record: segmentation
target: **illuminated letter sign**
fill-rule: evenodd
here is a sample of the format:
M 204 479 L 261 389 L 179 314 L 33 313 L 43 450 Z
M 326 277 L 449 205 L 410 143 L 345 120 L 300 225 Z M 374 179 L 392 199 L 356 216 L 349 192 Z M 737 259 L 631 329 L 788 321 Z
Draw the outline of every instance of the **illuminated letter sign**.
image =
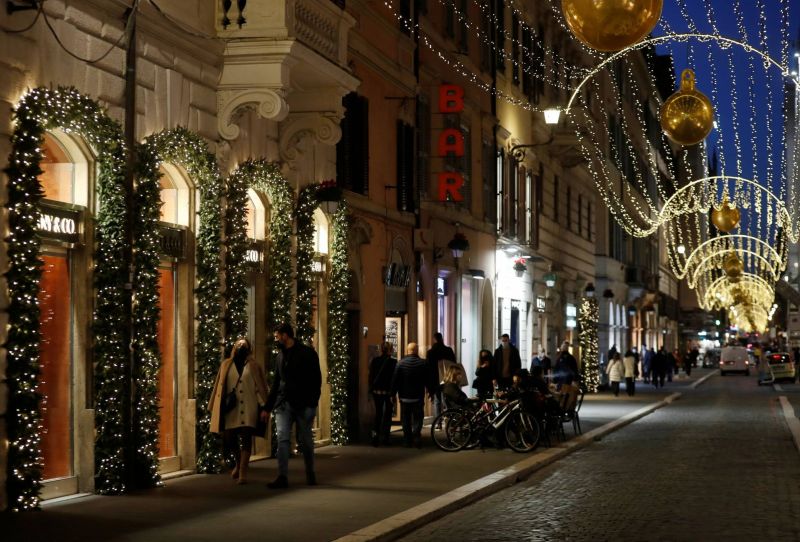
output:
M 62 204 L 40 201 L 40 214 L 37 226 L 37 231 L 41 237 L 71 243 L 76 243 L 80 242 L 80 225 L 82 221 L 82 212 L 73 206 L 67 207 Z
M 451 201 L 460 202 L 464 200 L 461 190 L 465 182 L 460 172 L 443 172 L 438 174 L 438 201 Z M 439 156 L 443 157 L 452 156 L 461 157 L 465 156 L 465 141 L 464 134 L 456 128 L 447 128 L 440 131 L 437 148 Z M 450 84 L 444 84 L 439 87 L 439 113 L 461 113 L 464 108 L 464 91 L 461 86 Z

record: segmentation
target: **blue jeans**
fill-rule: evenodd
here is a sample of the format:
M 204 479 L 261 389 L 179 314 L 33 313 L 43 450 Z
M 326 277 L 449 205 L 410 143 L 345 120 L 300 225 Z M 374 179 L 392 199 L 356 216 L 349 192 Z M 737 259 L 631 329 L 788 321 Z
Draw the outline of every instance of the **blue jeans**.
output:
M 290 451 L 290 439 L 292 423 L 296 424 L 297 441 L 301 448 L 304 457 L 306 474 L 314 474 L 314 444 L 312 432 L 313 421 L 316 414 L 316 407 L 308 407 L 298 410 L 293 409 L 289 404 L 283 404 L 275 410 L 277 436 L 278 444 L 277 454 L 278 464 L 278 475 L 288 476 L 288 463 Z

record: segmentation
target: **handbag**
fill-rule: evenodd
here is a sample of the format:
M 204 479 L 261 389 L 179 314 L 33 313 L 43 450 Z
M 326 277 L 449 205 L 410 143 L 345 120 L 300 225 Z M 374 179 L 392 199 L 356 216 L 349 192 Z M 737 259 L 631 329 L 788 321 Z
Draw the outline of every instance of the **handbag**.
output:
M 225 394 L 222 399 L 221 408 L 222 414 L 226 414 L 231 410 L 235 409 L 238 401 L 236 393 L 236 389 L 240 383 L 244 368 L 243 367 L 242 371 L 233 390 Z

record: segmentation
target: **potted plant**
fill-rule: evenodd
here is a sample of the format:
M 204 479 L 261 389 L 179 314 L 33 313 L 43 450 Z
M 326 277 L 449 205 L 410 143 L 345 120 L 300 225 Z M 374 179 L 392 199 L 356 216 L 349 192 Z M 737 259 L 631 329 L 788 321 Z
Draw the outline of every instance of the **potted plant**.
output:
M 452 252 L 453 257 L 456 258 L 463 256 L 463 252 L 469 250 L 470 246 L 468 241 L 463 233 L 457 232 L 448 244 L 447 246 Z
M 515 259 L 514 262 L 513 268 L 515 272 L 517 277 L 522 277 L 524 273 L 527 269 L 526 260 L 520 257 Z
M 342 190 L 332 178 L 321 182 L 317 190 L 316 199 L 324 208 L 329 215 L 335 213 L 338 208 L 338 204 L 342 197 Z

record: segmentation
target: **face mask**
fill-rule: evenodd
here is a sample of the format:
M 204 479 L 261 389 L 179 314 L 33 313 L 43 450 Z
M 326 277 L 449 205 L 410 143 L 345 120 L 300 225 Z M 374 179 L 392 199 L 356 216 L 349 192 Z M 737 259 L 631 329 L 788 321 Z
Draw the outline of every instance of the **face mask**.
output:
M 234 361 L 241 363 L 246 360 L 249 354 L 249 350 L 245 345 L 237 349 L 234 355 Z

